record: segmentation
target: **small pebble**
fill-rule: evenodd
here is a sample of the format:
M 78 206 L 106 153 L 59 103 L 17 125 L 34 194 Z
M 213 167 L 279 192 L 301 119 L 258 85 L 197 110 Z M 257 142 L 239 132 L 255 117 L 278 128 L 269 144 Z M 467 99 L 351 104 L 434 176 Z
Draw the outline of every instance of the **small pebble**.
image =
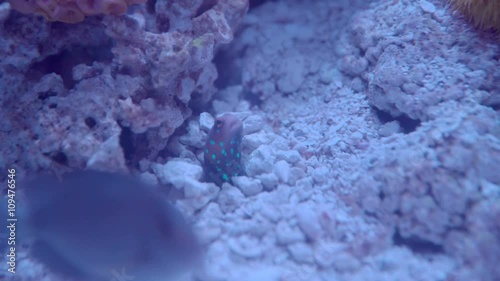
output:
M 276 235 L 278 243 L 283 244 L 288 244 L 301 241 L 305 241 L 305 236 L 303 233 L 298 227 L 294 226 L 294 227 L 290 226 L 288 222 L 286 221 L 281 221 L 277 224 L 276 229 Z
M 328 179 L 329 170 L 327 167 L 323 166 L 317 168 L 312 172 L 312 176 L 315 182 L 318 183 L 323 183 L 327 181 Z
M 307 177 L 303 178 L 297 181 L 296 184 L 297 187 L 303 190 L 305 190 L 307 191 L 312 189 L 314 182 L 312 178 L 313 177 Z
M 257 115 L 251 115 L 249 116 L 243 120 L 244 135 L 246 135 L 254 133 L 259 131 L 263 128 L 264 124 L 263 118 Z
M 302 203 L 297 206 L 296 210 L 296 214 L 298 222 L 298 225 L 303 232 L 305 233 L 308 238 L 314 241 L 323 234 L 323 232 L 320 223 L 319 225 L 318 215 L 314 208 L 315 207 L 308 203 Z
M 420 2 L 420 6 L 423 11 L 431 14 L 436 12 L 436 8 L 434 4 L 430 2 L 425 0 L 421 0 Z
M 262 243 L 256 238 L 251 236 L 243 235 L 237 238 L 233 238 L 229 239 L 228 244 L 230 249 L 237 254 L 243 257 L 248 258 L 257 258 L 263 255 L 264 249 Z
M 302 158 L 299 152 L 295 150 L 288 150 L 284 151 L 277 151 L 276 154 L 276 158 L 280 160 L 284 160 L 291 164 L 294 164 L 301 160 Z
M 269 205 L 264 208 L 261 209 L 260 212 L 264 217 L 272 221 L 272 222 L 276 222 L 280 220 L 281 219 L 281 215 L 277 208 L 278 207 L 276 207 L 272 205 Z
M 206 205 L 213 199 L 218 195 L 220 190 L 218 186 L 213 183 L 200 182 L 194 179 L 186 178 L 184 182 L 184 195 L 188 204 L 195 210 L 199 210 Z
M 361 265 L 360 261 L 350 254 L 346 252 L 342 252 L 334 256 L 333 264 L 334 268 L 338 270 L 340 272 L 353 272 L 357 270 Z
M 205 143 L 203 139 L 202 140 L 202 135 L 200 129 L 199 123 L 195 121 L 190 121 L 187 127 L 187 134 L 184 135 L 179 137 L 179 142 L 182 144 L 195 147 L 200 148 L 204 147 Z
M 162 165 L 160 164 L 152 164 L 152 169 L 158 178 L 159 182 L 163 184 L 173 184 L 176 188 L 181 189 L 184 185 L 187 179 L 191 179 L 200 180 L 203 174 L 203 170 L 201 166 L 185 161 L 175 159 L 177 160 L 172 160 Z
M 244 194 L 248 197 L 249 196 L 253 196 L 259 194 L 263 189 L 262 183 L 258 179 L 254 179 L 244 176 L 240 176 L 238 177 L 234 177 L 232 178 L 233 182 L 242 192 Z
M 281 160 L 277 162 L 274 167 L 274 172 L 280 181 L 280 182 L 287 183 L 289 182 L 290 174 L 290 165 L 285 161 L 283 160 Z
M 245 198 L 245 195 L 238 189 L 227 183 L 223 183 L 221 191 L 218 197 L 218 202 L 220 209 L 223 213 L 228 213 L 232 212 L 241 205 Z
M 307 244 L 302 242 L 298 242 L 288 246 L 288 250 L 289 250 L 291 254 L 293 259 L 297 262 L 301 262 L 311 263 L 314 261 L 312 248 Z
M 317 264 L 323 267 L 329 267 L 334 264 L 335 258 L 336 256 L 346 248 L 346 246 L 338 243 L 319 241 L 315 247 L 314 253 L 314 257 Z
M 306 175 L 304 170 L 300 168 L 296 167 L 292 167 L 289 172 L 289 175 L 288 184 L 292 186 L 295 185 L 298 180 L 304 178 L 305 176 Z
M 204 112 L 200 114 L 200 116 L 199 125 L 201 129 L 207 132 L 213 127 L 214 123 L 214 119 L 209 113 L 205 112 Z
M 158 181 L 157 177 L 153 174 L 149 172 L 145 172 L 139 175 L 140 178 L 145 184 L 153 186 L 157 186 L 158 185 Z
M 258 132 L 252 134 L 246 135 L 245 134 L 243 140 L 242 145 L 243 147 L 252 151 L 260 147 L 261 145 L 268 144 L 272 141 L 271 137 L 268 133 L 264 132 Z
M 261 181 L 263 186 L 266 191 L 270 191 L 274 189 L 275 189 L 278 184 L 278 178 L 274 173 L 271 173 L 267 174 L 263 174 L 256 177 Z
M 400 133 L 402 131 L 398 121 L 391 121 L 380 126 L 379 131 L 378 131 L 380 136 L 385 137 L 387 137 L 391 135 L 396 133 Z
M 334 76 L 332 69 L 333 69 L 333 66 L 329 65 L 326 65 L 321 68 L 319 76 L 320 82 L 321 82 L 327 85 L 333 82 Z
M 285 58 L 281 61 L 279 68 L 278 81 L 277 79 L 276 83 L 277 88 L 283 93 L 292 93 L 298 90 L 303 83 L 305 78 L 305 73 L 306 69 L 305 65 L 305 61 L 303 57 L 299 55 L 291 57 Z

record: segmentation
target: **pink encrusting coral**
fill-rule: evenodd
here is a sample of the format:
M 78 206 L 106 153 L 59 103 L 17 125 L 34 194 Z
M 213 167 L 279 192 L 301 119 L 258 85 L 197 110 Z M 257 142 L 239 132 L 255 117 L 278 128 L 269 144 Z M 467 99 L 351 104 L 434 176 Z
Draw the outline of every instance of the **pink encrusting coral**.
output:
M 30 14 L 34 13 L 43 15 L 48 21 L 59 21 L 69 23 L 74 23 L 83 21 L 86 16 L 102 14 L 120 15 L 125 13 L 129 5 L 136 4 L 140 4 L 146 2 L 146 0 L 10 0 L 11 5 L 17 10 L 23 13 Z

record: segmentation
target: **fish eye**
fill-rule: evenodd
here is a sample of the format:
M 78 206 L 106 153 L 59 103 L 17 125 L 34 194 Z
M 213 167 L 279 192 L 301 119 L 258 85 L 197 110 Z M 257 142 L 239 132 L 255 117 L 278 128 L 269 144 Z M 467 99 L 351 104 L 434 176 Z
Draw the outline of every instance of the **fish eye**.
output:
M 223 122 L 222 120 L 216 120 L 216 124 L 218 128 L 219 127 L 222 126 Z

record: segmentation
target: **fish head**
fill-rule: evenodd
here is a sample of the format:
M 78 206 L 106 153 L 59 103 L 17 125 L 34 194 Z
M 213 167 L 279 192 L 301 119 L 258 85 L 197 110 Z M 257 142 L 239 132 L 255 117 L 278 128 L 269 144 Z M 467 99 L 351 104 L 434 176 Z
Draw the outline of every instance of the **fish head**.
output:
M 225 140 L 230 140 L 234 139 L 241 140 L 243 132 L 243 125 L 242 121 L 238 118 L 231 114 L 226 114 L 222 116 L 215 119 L 215 123 L 209 135 L 213 136 L 214 139 Z

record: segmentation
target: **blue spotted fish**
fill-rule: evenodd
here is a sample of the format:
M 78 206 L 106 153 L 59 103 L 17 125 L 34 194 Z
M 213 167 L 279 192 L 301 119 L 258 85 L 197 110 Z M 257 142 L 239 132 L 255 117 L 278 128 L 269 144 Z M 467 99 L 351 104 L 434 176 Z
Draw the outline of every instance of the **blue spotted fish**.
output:
M 231 177 L 244 175 L 244 169 L 241 163 L 240 145 L 243 134 L 243 122 L 233 115 L 229 114 L 226 114 L 215 119 L 215 123 L 208 134 L 208 136 L 204 152 L 204 166 L 205 176 L 208 180 L 220 185 L 225 182 L 231 182 Z

